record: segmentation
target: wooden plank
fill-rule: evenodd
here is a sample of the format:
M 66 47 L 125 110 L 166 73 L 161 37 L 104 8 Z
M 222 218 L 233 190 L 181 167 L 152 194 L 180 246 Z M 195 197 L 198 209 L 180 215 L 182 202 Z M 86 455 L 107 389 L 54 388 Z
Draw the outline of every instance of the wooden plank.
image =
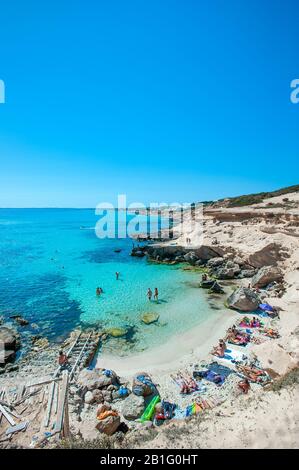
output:
M 28 388 L 40 385 L 45 385 L 50 383 L 54 380 L 58 380 L 57 381 L 61 380 L 60 378 L 46 377 L 42 377 L 44 378 L 37 379 L 34 381 L 27 383 L 26 386 Z
M 53 399 L 54 395 L 55 387 L 56 385 L 54 380 L 51 384 L 49 394 L 47 408 L 46 415 L 44 423 L 45 428 L 46 427 L 48 427 L 50 419 L 52 408 Z
M 2 414 L 7 420 L 11 426 L 15 426 L 16 424 L 15 422 L 11 416 L 5 409 L 1 404 L 0 407 L 0 411 Z
M 68 397 L 66 397 L 64 413 L 63 424 L 63 437 L 65 438 L 69 438 L 70 436 L 69 418 L 68 403 Z
M 6 407 L 4 406 L 5 409 L 9 414 L 18 419 L 21 419 L 21 416 L 15 412 L 11 411 L 12 410 L 8 407 Z
M 6 400 L 9 406 L 11 405 L 11 403 L 7 389 L 6 387 L 4 390 L 3 396 Z
M 22 397 L 25 391 L 25 387 L 26 388 L 24 384 L 23 384 L 21 385 L 20 385 L 18 390 L 17 399 L 18 400 L 22 399 Z
M 54 408 L 53 410 L 56 415 L 57 413 L 58 408 L 59 392 L 59 388 L 58 383 L 56 387 L 55 387 L 54 404 Z
M 61 388 L 59 396 L 59 400 L 58 407 L 57 416 L 55 428 L 55 432 L 61 432 L 62 430 L 64 414 L 65 404 L 67 398 L 68 388 L 69 379 L 69 375 L 67 371 L 63 371 L 62 376 L 62 381 Z

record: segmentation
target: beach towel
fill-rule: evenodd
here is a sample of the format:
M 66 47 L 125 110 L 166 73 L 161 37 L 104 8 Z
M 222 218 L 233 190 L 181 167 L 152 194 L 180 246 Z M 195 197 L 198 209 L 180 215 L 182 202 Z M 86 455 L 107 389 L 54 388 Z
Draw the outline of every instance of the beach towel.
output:
M 216 356 L 214 357 L 217 357 L 217 361 L 223 361 L 229 363 L 240 363 L 244 362 L 247 358 L 247 356 L 241 351 L 231 348 L 232 349 L 227 349 L 225 350 L 225 354 L 223 358 Z
M 208 367 L 208 369 L 200 371 L 194 371 L 193 373 L 193 377 L 195 378 L 200 377 L 212 382 L 218 386 L 222 386 L 225 381 L 225 380 L 233 371 L 227 367 L 216 362 L 212 362 Z

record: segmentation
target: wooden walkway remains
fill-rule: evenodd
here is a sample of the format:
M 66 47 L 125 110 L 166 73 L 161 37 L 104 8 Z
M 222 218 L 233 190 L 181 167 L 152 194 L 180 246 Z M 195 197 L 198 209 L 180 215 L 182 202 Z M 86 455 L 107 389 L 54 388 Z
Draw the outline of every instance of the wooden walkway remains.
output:
M 68 379 L 67 384 L 73 382 L 81 369 L 86 366 L 89 365 L 93 358 L 99 343 L 99 338 L 95 336 L 93 332 L 90 332 L 85 334 L 80 333 L 66 353 L 68 360 L 68 364 L 64 371 L 60 366 L 54 372 L 53 377 L 49 385 L 48 401 L 44 421 L 44 427 L 48 429 L 49 425 L 51 429 L 55 426 L 55 432 L 57 432 L 57 422 L 63 418 L 59 415 L 61 400 L 65 403 L 65 399 L 64 394 L 66 393 L 64 387 L 64 382 L 60 383 L 59 379 L 61 375 L 65 376 L 64 372 L 68 372 Z M 68 408 L 66 404 L 66 410 Z
M 65 368 L 57 367 L 53 374 L 39 378 L 35 378 L 20 386 L 12 393 L 8 393 L 7 388 L 0 389 L 0 425 L 3 418 L 9 426 L 6 431 L 6 440 L 10 440 L 14 433 L 26 430 L 30 423 L 16 412 L 16 408 L 23 403 L 26 405 L 23 411 L 29 406 L 25 404 L 38 394 L 36 405 L 45 409 L 44 417 L 41 423 L 41 430 L 62 437 L 68 438 L 70 434 L 68 404 L 68 397 L 69 385 L 76 381 L 78 375 L 81 369 L 90 365 L 96 353 L 99 343 L 99 337 L 97 333 L 93 331 L 87 332 L 80 332 L 66 352 L 68 363 Z

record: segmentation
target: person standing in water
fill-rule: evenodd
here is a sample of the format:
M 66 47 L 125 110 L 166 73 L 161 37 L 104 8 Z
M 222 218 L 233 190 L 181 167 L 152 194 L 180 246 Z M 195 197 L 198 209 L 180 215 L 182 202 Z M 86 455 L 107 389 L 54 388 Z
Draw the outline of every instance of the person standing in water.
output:
M 103 293 L 103 289 L 99 287 L 97 287 L 96 290 L 96 295 L 98 296 L 102 295 L 100 294 Z
M 149 300 L 150 302 L 152 297 L 152 292 L 150 288 L 148 288 L 147 295 L 147 296 Z
M 158 297 L 159 293 L 158 295 L 158 290 L 156 287 L 154 290 L 154 301 L 155 299 L 158 303 Z
M 115 273 L 116 277 L 116 280 L 120 279 L 119 278 L 119 274 L 121 273 L 117 272 Z

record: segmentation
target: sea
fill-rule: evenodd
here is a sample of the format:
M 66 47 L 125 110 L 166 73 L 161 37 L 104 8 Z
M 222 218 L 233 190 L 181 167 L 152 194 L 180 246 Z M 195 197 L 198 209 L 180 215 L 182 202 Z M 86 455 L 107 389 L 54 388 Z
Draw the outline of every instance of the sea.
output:
M 125 337 L 113 340 L 114 353 L 129 354 L 163 344 L 174 335 L 178 335 L 219 314 L 209 304 L 206 292 L 199 288 L 200 273 L 186 270 L 184 264 L 170 265 L 153 263 L 144 258 L 130 257 L 132 248 L 137 242 L 128 235 L 124 238 L 98 238 L 96 231 L 99 217 L 94 209 L 0 209 L 0 319 L 15 326 L 12 316 L 19 315 L 28 320 L 29 326 L 19 327 L 23 336 L 37 334 L 47 337 L 50 342 L 61 342 L 75 328 L 95 328 L 102 332 L 112 328 L 126 329 Z M 159 313 L 159 320 L 149 325 L 142 323 L 141 318 L 144 313 Z M 149 301 L 146 290 L 150 287 L 153 291 L 156 286 L 159 291 L 159 302 Z M 97 286 L 104 290 L 101 296 L 96 295 Z M 148 222 L 144 215 L 143 228 L 145 232 Z M 126 226 L 132 219 L 133 215 L 127 215 Z M 115 272 L 120 272 L 118 281 Z

